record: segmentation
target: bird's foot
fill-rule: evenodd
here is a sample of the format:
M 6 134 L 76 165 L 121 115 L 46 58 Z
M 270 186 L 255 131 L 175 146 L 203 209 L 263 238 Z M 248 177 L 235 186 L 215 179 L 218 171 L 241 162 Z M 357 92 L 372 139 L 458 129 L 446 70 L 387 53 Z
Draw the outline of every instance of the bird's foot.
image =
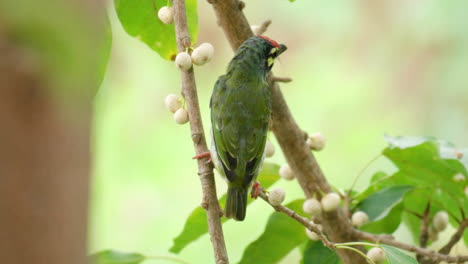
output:
M 256 180 L 253 184 L 251 193 L 251 197 L 255 199 L 257 199 L 260 194 L 262 190 L 262 188 L 259 182 L 257 181 Z
M 204 158 L 209 157 L 209 158 L 206 163 L 208 164 L 208 163 L 212 162 L 212 160 L 210 152 L 206 152 L 202 153 L 193 157 L 192 159 L 200 159 Z

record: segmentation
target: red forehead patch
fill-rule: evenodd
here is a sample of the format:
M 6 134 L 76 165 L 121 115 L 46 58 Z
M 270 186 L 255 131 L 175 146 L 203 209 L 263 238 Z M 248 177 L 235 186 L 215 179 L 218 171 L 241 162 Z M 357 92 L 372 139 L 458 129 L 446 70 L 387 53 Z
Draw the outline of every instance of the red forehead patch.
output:
M 268 41 L 271 45 L 277 48 L 281 47 L 280 46 L 277 42 L 267 37 L 263 36 L 259 36 L 259 37 L 264 39 Z

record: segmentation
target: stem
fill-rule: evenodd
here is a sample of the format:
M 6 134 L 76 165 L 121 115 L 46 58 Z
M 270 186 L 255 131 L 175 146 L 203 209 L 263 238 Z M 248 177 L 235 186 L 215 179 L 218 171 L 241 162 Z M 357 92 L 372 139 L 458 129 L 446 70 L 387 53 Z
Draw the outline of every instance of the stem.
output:
M 364 257 L 366 259 L 372 264 L 374 264 L 376 263 L 372 260 L 365 254 L 359 250 L 355 248 L 346 246 L 336 246 L 337 249 L 345 249 L 353 251 Z
M 359 245 L 364 246 L 379 247 L 379 245 L 371 243 L 363 242 L 347 242 L 343 243 L 336 243 L 335 246 L 354 246 Z
M 198 173 L 201 183 L 203 195 L 202 206 L 207 212 L 208 229 L 215 257 L 216 264 L 227 264 L 229 263 L 221 222 L 222 211 L 219 205 L 217 198 L 216 189 L 213 171 L 213 167 L 211 163 L 207 163 L 200 159 L 198 162 Z M 182 93 L 186 101 L 187 110 L 189 115 L 190 129 L 194 148 L 197 155 L 208 152 L 200 111 L 196 86 L 193 68 L 186 71 L 181 71 L 182 89 Z M 173 3 L 175 28 L 178 51 L 181 52 L 191 46 L 190 36 L 188 31 L 185 4 L 185 0 L 174 0 Z

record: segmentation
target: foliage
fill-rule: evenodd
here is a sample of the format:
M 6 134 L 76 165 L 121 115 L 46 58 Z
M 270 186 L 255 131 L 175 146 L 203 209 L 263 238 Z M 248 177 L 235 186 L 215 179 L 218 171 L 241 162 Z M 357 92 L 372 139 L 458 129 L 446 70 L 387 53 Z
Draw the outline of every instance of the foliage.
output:
M 130 35 L 142 41 L 159 54 L 163 59 L 171 60 L 175 58 L 177 51 L 174 24 L 165 24 L 159 20 L 157 13 L 160 8 L 167 5 L 171 1 L 161 0 L 114 0 L 115 6 L 120 21 L 126 32 Z M 196 43 L 198 32 L 197 0 L 187 0 L 186 3 L 188 25 L 191 38 L 193 43 Z

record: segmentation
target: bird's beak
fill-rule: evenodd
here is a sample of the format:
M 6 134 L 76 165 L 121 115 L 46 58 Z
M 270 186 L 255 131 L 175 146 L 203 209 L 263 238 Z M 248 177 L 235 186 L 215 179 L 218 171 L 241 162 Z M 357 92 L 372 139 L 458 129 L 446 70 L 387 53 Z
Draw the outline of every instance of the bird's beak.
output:
M 283 53 L 283 52 L 287 50 L 287 48 L 284 44 L 280 44 L 280 46 L 278 52 L 278 56 Z

